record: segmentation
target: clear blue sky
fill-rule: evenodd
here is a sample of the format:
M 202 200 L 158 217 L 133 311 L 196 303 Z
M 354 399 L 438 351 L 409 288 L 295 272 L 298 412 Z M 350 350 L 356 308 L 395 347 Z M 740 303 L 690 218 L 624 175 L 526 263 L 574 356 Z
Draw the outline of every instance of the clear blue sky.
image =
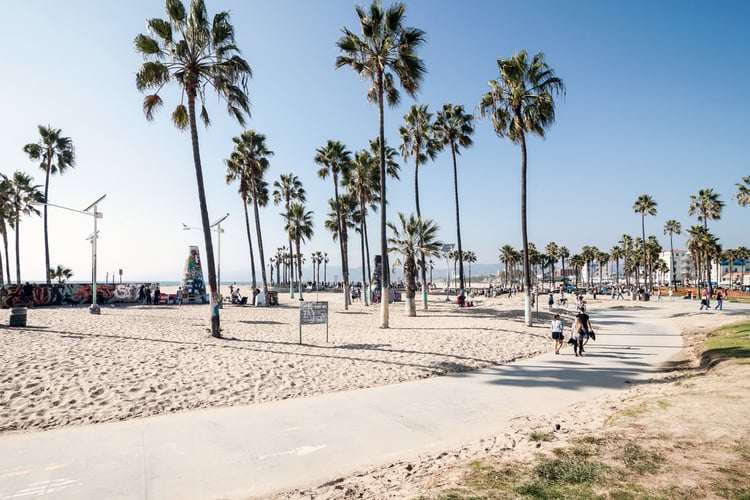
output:
M 567 86 L 567 97 L 558 101 L 557 120 L 544 139 L 529 140 L 529 237 L 540 248 L 553 241 L 577 253 L 583 245 L 595 245 L 607 252 L 623 234 L 640 235 L 640 218 L 631 208 L 638 195 L 649 194 L 658 202 L 658 216 L 646 218 L 647 234 L 655 234 L 668 249 L 662 228 L 667 219 L 677 219 L 685 229 L 698 221 L 688 216 L 689 196 L 711 186 L 727 204 L 721 220 L 709 224 L 725 247 L 749 246 L 750 212 L 731 198 L 741 177 L 750 175 L 747 152 L 750 109 L 747 93 L 750 76 L 750 3 L 743 1 L 540 1 L 536 2 L 419 0 L 408 2 L 406 24 L 425 30 L 428 41 L 420 52 L 428 71 L 416 101 L 435 111 L 445 103 L 461 104 L 474 112 L 489 80 L 497 76 L 496 60 L 526 48 L 531 54 L 541 51 Z M 77 167 L 51 181 L 49 202 L 82 209 L 106 192 L 101 208 L 98 279 L 122 267 L 125 280 L 179 280 L 188 246 L 203 241 L 199 231 L 181 231 L 181 222 L 196 227 L 200 221 L 189 135 L 174 128 L 169 117 L 179 95 L 174 89 L 153 122 L 146 122 L 133 78 L 143 59 L 133 51 L 133 38 L 145 30 L 145 18 L 165 16 L 162 1 L 107 2 L 31 0 L 6 4 L 0 40 L 5 50 L 0 90 L 3 130 L 0 136 L 0 172 L 23 170 L 43 184 L 43 171 L 24 156 L 22 145 L 38 140 L 37 124 L 51 124 L 73 139 L 77 152 Z M 314 212 L 315 235 L 302 252 L 325 251 L 332 257 L 328 278 L 335 276 L 339 251 L 323 225 L 333 181 L 317 179 L 313 155 L 329 139 L 341 140 L 352 151 L 364 148 L 377 133 L 377 108 L 365 100 L 367 85 L 348 69 L 335 70 L 336 42 L 343 26 L 359 31 L 353 1 L 248 1 L 214 0 L 207 2 L 210 16 L 221 10 L 230 10 L 239 46 L 255 73 L 249 87 L 253 115 L 247 126 L 267 135 L 267 146 L 275 152 L 268 175 L 269 182 L 290 171 L 299 176 L 308 192 L 308 208 Z M 499 246 L 520 247 L 520 148 L 495 136 L 488 121 L 477 121 L 473 147 L 461 154 L 458 166 L 464 248 L 476 251 L 479 263 L 496 264 Z M 232 151 L 232 138 L 244 130 L 226 115 L 223 104 L 208 97 L 212 126 L 198 130 L 211 220 L 229 213 L 221 243 L 222 280 L 249 280 L 249 256 L 240 199 L 234 185 L 226 186 L 224 160 Z M 91 217 L 50 209 L 51 264 L 72 267 L 76 280 L 89 280 Z M 456 242 L 450 155 L 446 152 L 419 170 L 422 214 L 438 221 L 444 242 Z M 24 218 L 21 225 L 22 280 L 43 280 L 44 254 L 41 218 Z M 389 214 L 414 211 L 412 163 L 402 164 L 401 181 L 389 184 Z M 261 212 L 266 257 L 286 243 L 279 207 L 270 206 Z M 386 133 L 390 145 L 399 146 L 397 130 L 413 100 L 403 93 L 400 107 L 386 110 Z M 11 274 L 15 276 L 13 237 L 11 232 Z M 373 249 L 379 246 L 376 229 L 369 240 Z M 675 238 L 675 246 L 684 246 L 683 236 Z

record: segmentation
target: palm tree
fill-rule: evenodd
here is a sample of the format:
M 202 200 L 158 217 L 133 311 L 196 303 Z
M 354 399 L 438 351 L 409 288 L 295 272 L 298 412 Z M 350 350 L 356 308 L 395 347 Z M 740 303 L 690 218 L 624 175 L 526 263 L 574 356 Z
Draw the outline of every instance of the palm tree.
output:
M 465 288 L 463 257 L 460 223 L 457 166 L 456 155 L 460 153 L 460 148 L 469 148 L 472 144 L 472 137 L 474 130 L 474 116 L 464 112 L 463 106 L 457 105 L 445 104 L 442 110 L 438 112 L 433 128 L 436 142 L 444 147 L 449 145 L 451 153 L 453 168 L 454 194 L 456 213 L 456 223 L 458 254 L 460 286 L 461 291 Z
M 500 250 L 499 260 L 504 264 L 506 272 L 506 286 L 510 287 L 511 280 L 510 273 L 510 269 L 517 257 L 518 253 L 511 245 L 504 245 Z
M 634 212 L 642 214 L 642 243 L 644 246 L 646 241 L 645 232 L 645 216 L 650 215 L 654 216 L 657 212 L 656 208 L 657 202 L 649 195 L 643 194 L 638 197 L 633 206 Z M 647 266 L 645 246 L 641 248 L 643 252 L 644 280 L 644 285 L 649 285 L 646 281 L 650 274 Z
M 469 272 L 468 285 L 471 289 L 471 264 L 477 262 L 477 257 L 475 251 L 468 250 L 463 252 L 463 260 L 469 264 Z
M 12 185 L 10 179 L 5 175 L 0 172 L 0 232 L 2 235 L 5 254 L 5 272 L 3 271 L 2 258 L 0 258 L 0 293 L 1 295 L 6 278 L 9 282 L 11 279 L 8 255 L 8 228 L 12 228 L 13 222 L 11 202 Z
M 289 174 L 281 174 L 280 179 L 274 182 L 274 189 L 273 194 L 274 200 L 274 204 L 278 205 L 283 202 L 285 209 L 284 217 L 287 218 L 290 208 L 292 202 L 298 202 L 303 205 L 306 201 L 306 193 L 299 178 L 290 172 Z M 294 299 L 294 287 L 290 285 L 290 296 Z M 288 243 L 291 253 L 291 236 Z M 293 265 L 290 274 L 290 282 L 293 274 Z M 292 263 L 291 258 L 288 262 Z
M 359 205 L 358 210 L 360 215 L 359 220 L 361 240 L 362 278 L 363 285 L 367 285 L 368 281 L 367 277 L 371 275 L 369 271 L 369 248 L 367 226 L 368 207 L 375 208 L 377 182 L 379 173 L 372 154 L 366 150 L 361 150 L 355 154 L 354 161 L 350 169 L 346 171 L 343 181 L 350 193 L 356 197 Z M 364 300 L 365 307 L 369 305 L 368 293 L 364 293 Z
M 549 258 L 550 271 L 551 279 L 551 291 L 552 289 L 554 292 L 555 286 L 554 276 L 555 272 L 555 264 L 559 256 L 559 248 L 555 242 L 551 242 L 546 245 L 545 250 L 546 253 Z
M 603 269 L 609 262 L 611 256 L 607 253 L 600 250 L 597 254 L 596 259 L 599 265 L 599 284 L 601 287 L 602 281 L 602 275 Z
M 261 273 L 264 295 L 268 292 L 268 286 L 264 263 L 265 259 L 259 212 L 259 206 L 265 206 L 268 201 L 268 187 L 263 178 L 269 167 L 269 158 L 275 154 L 266 147 L 266 136 L 251 129 L 244 132 L 238 137 L 232 138 L 236 148 L 226 162 L 228 171 L 227 178 L 228 183 L 236 179 L 240 179 L 240 190 L 245 208 L 246 229 L 249 243 L 250 237 L 247 213 L 248 193 L 252 199 L 261 268 Z M 253 286 L 256 286 L 254 259 L 252 252 L 252 245 L 250 244 L 251 263 Z
M 527 159 L 526 134 L 535 134 L 543 138 L 545 134 L 545 129 L 552 125 L 555 119 L 555 105 L 553 95 L 565 94 L 565 87 L 562 81 L 547 64 L 542 53 L 537 53 L 529 62 L 527 52 L 523 50 L 510 58 L 497 60 L 500 78 L 489 82 L 491 90 L 483 96 L 480 105 L 481 116 L 490 116 L 495 132 L 500 138 L 508 138 L 512 143 L 521 145 L 521 216 L 525 297 L 525 324 L 530 327 L 532 323 L 531 308 L 531 280 L 529 267 L 527 217 Z
M 59 284 L 64 284 L 66 280 L 70 279 L 74 275 L 71 269 L 58 264 L 55 269 L 50 268 L 48 272 L 50 279 L 57 279 Z
M 16 279 L 17 284 L 21 284 L 20 259 L 20 220 L 22 215 L 40 215 L 40 211 L 34 205 L 44 203 L 44 196 L 40 190 L 41 185 L 33 185 L 33 178 L 27 174 L 16 170 L 9 182 L 11 190 L 9 200 L 13 218 L 13 227 L 15 231 Z
M 290 238 L 295 244 L 298 274 L 297 279 L 299 290 L 299 300 L 303 301 L 302 284 L 302 267 L 301 242 L 310 239 L 313 234 L 312 212 L 306 210 L 303 204 L 294 202 L 290 205 L 285 229 Z
M 561 261 L 562 273 L 563 279 L 563 283 L 566 283 L 567 277 L 565 270 L 565 261 L 570 257 L 570 253 L 568 248 L 564 246 L 560 246 L 558 249 L 557 254 Z
M 718 193 L 714 193 L 712 188 L 698 190 L 697 195 L 690 195 L 691 204 L 688 212 L 690 216 L 697 214 L 698 220 L 703 222 L 704 229 L 708 232 L 707 219 L 716 220 L 720 219 L 722 210 L 725 203 L 719 199 Z M 713 295 L 713 288 L 711 282 L 711 253 L 706 253 L 706 262 L 707 284 L 709 295 Z
M 624 252 L 621 246 L 616 245 L 611 248 L 610 253 L 611 259 L 614 259 L 616 266 L 616 274 L 614 282 L 614 285 L 619 286 L 619 275 L 620 277 L 619 268 L 619 263 L 620 259 L 624 257 Z
M 73 168 L 75 164 L 75 151 L 70 137 L 63 137 L 61 129 L 54 129 L 50 126 L 37 125 L 40 136 L 39 142 L 26 144 L 23 149 L 30 159 L 35 161 L 40 160 L 40 166 L 45 172 L 44 197 L 45 203 L 49 200 L 48 196 L 50 175 L 58 174 L 62 175 L 68 167 Z M 48 240 L 47 205 L 44 205 L 44 217 L 45 269 L 50 269 L 49 245 Z M 47 275 L 47 284 L 51 285 L 51 277 Z
M 379 2 L 374 0 L 368 10 L 356 5 L 356 11 L 360 21 L 361 37 L 344 27 L 343 36 L 338 40 L 337 45 L 341 53 L 336 59 L 336 69 L 349 65 L 362 78 L 368 80 L 371 84 L 367 96 L 369 101 L 377 103 L 379 114 L 379 143 L 385 145 L 384 110 L 384 103 L 386 99 L 391 107 L 397 105 L 401 99 L 393 77 L 397 78 L 408 95 L 414 97 L 418 90 L 425 71 L 423 61 L 417 56 L 416 51 L 425 40 L 425 33 L 421 30 L 403 25 L 406 6 L 400 3 L 392 4 L 385 12 Z M 389 293 L 387 289 L 390 279 L 388 274 L 386 221 L 386 173 L 385 150 L 380 149 L 381 254 L 383 261 L 383 278 L 384 294 Z M 381 328 L 388 328 L 388 300 L 381 300 Z
M 433 133 L 431 121 L 432 115 L 428 111 L 427 105 L 419 105 L 413 104 L 409 112 L 404 117 L 405 124 L 399 128 L 399 133 L 402 139 L 400 150 L 404 160 L 413 157 L 415 166 L 414 183 L 416 211 L 417 217 L 421 217 L 419 198 L 419 166 L 429 158 L 434 160 L 437 150 L 436 145 L 433 139 Z M 428 305 L 427 294 L 426 269 L 425 254 L 419 254 L 419 266 L 421 270 L 422 293 L 423 309 L 427 309 Z
M 738 190 L 736 194 L 736 198 L 738 202 L 741 206 L 747 206 L 750 202 L 750 176 L 742 177 L 742 183 L 736 183 Z
M 576 283 L 576 288 L 578 288 L 579 280 L 579 276 L 581 275 L 581 271 L 583 267 L 586 263 L 585 259 L 579 254 L 574 254 L 570 259 L 570 265 L 575 269 Z
M 671 279 L 670 283 L 673 290 L 675 286 L 674 250 L 673 247 L 673 234 L 681 234 L 681 223 L 673 219 L 671 219 L 665 222 L 664 229 L 664 235 L 669 234 L 670 240 L 670 271 L 669 271 Z
M 356 197 L 352 193 L 346 192 L 338 196 L 338 200 L 329 199 L 329 204 L 330 210 L 324 225 L 332 234 L 334 241 L 338 240 L 340 246 L 343 250 L 343 257 L 342 262 L 346 262 L 348 267 L 348 255 L 349 232 L 356 227 L 360 219 Z M 344 290 L 349 294 L 349 284 L 346 278 L 344 280 Z M 342 275 L 348 277 L 350 271 L 342 266 Z M 345 298 L 345 310 L 349 305 L 350 295 Z
M 404 271 L 406 316 L 416 316 L 415 298 L 416 292 L 416 254 L 423 253 L 430 255 L 437 253 L 443 244 L 437 240 L 438 226 L 433 220 L 429 219 L 424 220 L 411 214 L 408 218 L 401 212 L 399 212 L 399 226 L 389 221 L 388 225 L 393 235 L 389 240 L 389 251 L 397 251 L 404 255 Z
M 322 166 L 318 171 L 318 175 L 321 179 L 325 179 L 329 174 L 332 176 L 334 184 L 334 204 L 339 227 L 335 233 L 342 234 L 342 230 L 341 225 L 343 224 L 341 210 L 339 206 L 340 195 L 339 188 L 340 176 L 345 177 L 349 175 L 348 171 L 352 166 L 351 152 L 339 141 L 329 140 L 326 145 L 317 149 L 314 159 L 315 163 Z M 348 309 L 349 301 L 349 280 L 347 254 L 344 247 L 344 240 L 340 239 L 339 244 L 342 262 L 342 273 L 344 285 L 343 289 L 344 293 L 344 301 L 345 309 Z
M 633 237 L 627 234 L 623 234 L 620 239 L 619 242 L 623 250 L 624 268 L 625 275 L 626 279 L 626 286 L 629 287 L 630 285 L 629 281 L 630 273 L 628 265 L 631 259 L 631 253 L 633 245 Z
M 143 106 L 146 117 L 150 122 L 163 103 L 159 93 L 173 79 L 181 88 L 182 97 L 172 113 L 172 121 L 181 130 L 190 129 L 192 148 L 197 184 L 211 296 L 211 336 L 221 337 L 218 307 L 219 294 L 206 198 L 205 194 L 197 128 L 196 99 L 201 103 L 200 117 L 206 126 L 210 123 L 205 103 L 207 87 L 214 89 L 220 98 L 226 101 L 228 113 L 244 126 L 245 116 L 250 114 L 247 93 L 247 81 L 252 74 L 249 64 L 239 55 L 240 51 L 235 44 L 234 31 L 227 11 L 215 15 L 211 23 L 203 0 L 191 0 L 189 12 L 180 0 L 166 0 L 167 20 L 155 18 L 147 20 L 148 34 L 139 34 L 135 39 L 135 50 L 143 55 L 145 61 L 136 74 L 136 87 L 143 92 L 153 92 L 145 96 Z

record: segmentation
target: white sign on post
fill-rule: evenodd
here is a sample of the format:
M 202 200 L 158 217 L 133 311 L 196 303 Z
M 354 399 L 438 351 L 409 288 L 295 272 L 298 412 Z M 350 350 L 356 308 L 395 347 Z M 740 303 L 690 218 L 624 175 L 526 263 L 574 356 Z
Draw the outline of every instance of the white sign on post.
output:
M 328 302 L 304 302 L 300 302 L 300 324 L 299 328 L 300 334 L 300 338 L 299 343 L 302 344 L 302 325 L 317 324 L 326 324 L 326 342 L 328 342 Z

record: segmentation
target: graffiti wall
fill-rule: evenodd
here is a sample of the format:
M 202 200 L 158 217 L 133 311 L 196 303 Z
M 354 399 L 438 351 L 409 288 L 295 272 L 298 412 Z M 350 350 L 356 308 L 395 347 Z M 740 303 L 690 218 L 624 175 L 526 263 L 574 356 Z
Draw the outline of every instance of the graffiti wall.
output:
M 56 284 L 49 286 L 45 284 L 35 284 L 27 285 L 20 284 L 16 285 L 7 285 L 3 288 L 2 297 L 2 308 L 29 306 L 62 305 L 79 305 L 92 303 L 93 291 L 91 284 Z M 137 302 L 138 289 L 141 284 L 97 284 L 97 303 L 102 304 Z

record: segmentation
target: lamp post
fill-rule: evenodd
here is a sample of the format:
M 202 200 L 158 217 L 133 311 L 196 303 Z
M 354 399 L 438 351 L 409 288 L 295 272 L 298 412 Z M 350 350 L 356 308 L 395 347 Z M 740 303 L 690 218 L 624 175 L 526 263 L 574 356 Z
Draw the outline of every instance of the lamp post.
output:
M 97 237 L 98 233 L 97 224 L 97 219 L 102 218 L 103 214 L 97 210 L 97 205 L 106 197 L 106 193 L 83 210 L 78 210 L 63 206 L 50 203 L 39 203 L 39 205 L 49 206 L 59 208 L 93 217 L 94 223 L 94 229 L 93 233 L 90 237 L 92 246 L 92 304 L 89 308 L 90 314 L 100 314 L 100 308 L 97 302 L 96 266 L 97 260 Z
M 221 261 L 221 234 L 225 231 L 221 228 L 221 224 L 230 214 L 228 213 L 216 221 L 209 226 L 209 228 L 215 230 L 217 234 L 217 284 L 219 292 L 219 296 L 221 294 L 220 265 Z M 182 222 L 183 230 L 203 229 L 198 227 L 190 227 L 183 223 Z
M 325 254 L 324 252 L 324 257 L 323 261 L 324 265 L 324 290 L 326 287 L 327 282 L 326 273 L 327 264 L 329 261 L 329 259 L 326 252 Z

